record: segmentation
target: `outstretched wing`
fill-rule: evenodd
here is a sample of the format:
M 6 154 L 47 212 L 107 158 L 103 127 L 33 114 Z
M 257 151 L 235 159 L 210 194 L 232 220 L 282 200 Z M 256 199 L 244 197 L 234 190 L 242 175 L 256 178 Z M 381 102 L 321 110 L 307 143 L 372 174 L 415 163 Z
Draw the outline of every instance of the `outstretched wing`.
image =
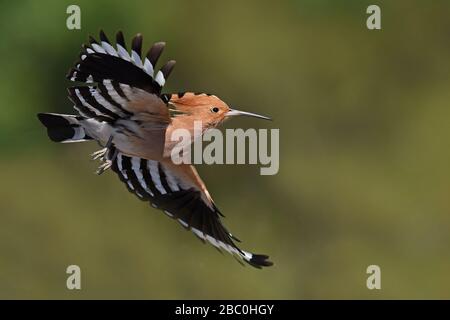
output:
M 120 152 L 117 152 L 112 164 L 112 169 L 126 185 L 129 191 L 135 194 L 142 200 L 148 201 L 155 207 L 162 210 L 170 217 L 179 221 L 182 226 L 191 231 L 203 241 L 207 241 L 217 248 L 222 249 L 240 258 L 255 267 L 259 268 L 272 265 L 267 256 L 244 251 L 237 247 L 234 241 L 240 241 L 231 235 L 223 225 L 220 219 L 221 214 L 211 199 L 205 186 L 193 166 L 185 164 L 177 165 L 170 162 L 162 162 L 124 155 Z
M 160 70 L 156 72 L 156 64 L 165 46 L 163 42 L 154 43 L 143 60 L 141 57 L 142 37 L 139 33 L 132 39 L 131 52 L 127 51 L 122 31 L 117 33 L 115 46 L 109 41 L 104 32 L 100 30 L 100 41 L 98 42 L 90 36 L 90 43 L 83 46 L 79 59 L 66 77 L 72 81 L 82 82 L 86 85 L 72 87 L 68 89 L 70 99 L 75 103 L 75 108 L 82 116 L 108 122 L 113 122 L 121 118 L 129 117 L 136 113 L 145 112 L 165 122 L 170 121 L 167 105 L 166 96 L 160 93 L 175 64 L 173 60 L 166 63 Z

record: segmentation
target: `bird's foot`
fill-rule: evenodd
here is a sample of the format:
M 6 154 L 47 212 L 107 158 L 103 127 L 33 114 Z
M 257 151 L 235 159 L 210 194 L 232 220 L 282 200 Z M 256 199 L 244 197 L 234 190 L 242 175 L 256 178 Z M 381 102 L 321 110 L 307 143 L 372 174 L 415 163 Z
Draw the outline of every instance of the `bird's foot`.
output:
M 114 147 L 107 147 L 96 152 L 92 155 L 93 159 L 99 159 L 103 162 L 102 163 L 98 168 L 96 172 L 96 174 L 100 175 L 111 167 L 117 156 L 118 152 L 116 148 Z
M 101 160 L 105 159 L 105 155 L 108 150 L 108 148 L 103 148 L 91 154 L 91 159 L 94 161 L 99 159 Z
M 105 160 L 98 168 L 95 173 L 98 175 L 100 175 L 110 168 L 112 165 L 112 161 L 110 160 Z
M 100 175 L 111 167 L 118 153 L 117 149 L 113 146 L 112 141 L 112 136 L 111 136 L 108 141 L 104 148 L 99 150 L 95 152 L 91 155 L 93 161 L 99 159 L 102 163 L 98 168 L 96 172 L 96 174 Z

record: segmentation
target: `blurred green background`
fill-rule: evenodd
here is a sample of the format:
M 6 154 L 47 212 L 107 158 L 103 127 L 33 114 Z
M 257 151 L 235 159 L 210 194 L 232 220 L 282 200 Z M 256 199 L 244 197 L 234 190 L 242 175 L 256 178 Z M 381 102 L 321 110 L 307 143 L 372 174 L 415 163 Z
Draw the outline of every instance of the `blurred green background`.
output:
M 63 298 L 224 299 L 407 298 L 450 298 L 450 169 L 450 104 L 450 3 L 446 1 L 156 1 L 3 1 L 0 5 L 0 101 L 0 298 Z M 175 58 L 178 62 L 165 91 L 197 91 L 214 93 L 242 109 L 270 115 L 276 120 L 270 123 L 245 118 L 226 122 L 226 127 L 280 128 L 280 172 L 274 176 L 259 176 L 259 166 L 202 166 L 198 169 L 220 209 L 226 214 L 225 224 L 243 241 L 242 248 L 269 254 L 276 266 L 262 270 L 239 266 L 229 255 L 221 255 L 209 245 L 204 245 L 166 216 L 130 195 L 111 171 L 99 177 L 94 174 L 97 164 L 89 161 L 89 154 L 99 148 L 93 143 L 64 145 L 51 143 L 34 115 L 41 111 L 72 113 L 65 89 L 70 84 L 64 77 L 90 33 L 96 36 L 102 27 L 112 39 L 117 30 L 123 30 L 128 40 L 137 32 L 143 33 L 146 49 L 155 41 L 165 40 L 168 44 L 163 59 Z M 382 31 L 369 31 L 366 27 L 366 7 L 372 3 L 382 6 Z M 76 264 L 82 268 L 82 291 L 66 290 L 66 266 Z M 366 289 L 366 268 L 373 263 L 382 267 L 382 290 Z M 82 30 L 66 30 L 67 5 L 80 4 Z

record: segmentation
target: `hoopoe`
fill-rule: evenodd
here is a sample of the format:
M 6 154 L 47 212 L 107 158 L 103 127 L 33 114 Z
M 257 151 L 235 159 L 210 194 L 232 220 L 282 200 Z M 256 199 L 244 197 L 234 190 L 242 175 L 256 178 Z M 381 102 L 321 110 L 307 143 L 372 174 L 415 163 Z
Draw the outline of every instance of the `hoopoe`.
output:
M 100 42 L 91 37 L 88 45 L 83 45 L 79 60 L 66 76 L 70 80 L 84 84 L 68 88 L 68 95 L 79 115 L 70 115 L 50 113 L 39 113 L 38 118 L 47 129 L 48 136 L 52 141 L 65 143 L 95 140 L 104 148 L 92 154 L 93 158 L 104 161 L 98 171 L 99 175 L 110 167 L 125 184 L 128 190 L 143 200 L 149 201 L 153 207 L 163 210 L 168 216 L 179 221 L 182 226 L 191 231 L 204 242 L 208 242 L 218 249 L 223 249 L 253 266 L 259 268 L 273 265 L 266 255 L 251 253 L 240 249 L 236 244 L 239 240 L 226 230 L 220 219 L 221 213 L 215 204 L 193 165 L 173 163 L 170 156 L 173 145 L 170 138 L 174 130 L 181 128 L 192 130 L 196 121 L 200 120 L 202 125 L 202 134 L 206 130 L 217 126 L 229 117 L 243 115 L 269 119 L 260 115 L 231 109 L 228 105 L 215 95 L 190 93 L 166 94 L 161 91 L 175 64 L 175 60 L 168 61 L 157 73 L 155 69 L 158 60 L 165 46 L 164 42 L 154 43 L 143 60 L 141 57 L 142 37 L 139 33 L 132 39 L 131 52 L 127 51 L 123 34 L 119 31 L 116 36 L 116 47 L 109 41 L 104 32 L 100 30 Z

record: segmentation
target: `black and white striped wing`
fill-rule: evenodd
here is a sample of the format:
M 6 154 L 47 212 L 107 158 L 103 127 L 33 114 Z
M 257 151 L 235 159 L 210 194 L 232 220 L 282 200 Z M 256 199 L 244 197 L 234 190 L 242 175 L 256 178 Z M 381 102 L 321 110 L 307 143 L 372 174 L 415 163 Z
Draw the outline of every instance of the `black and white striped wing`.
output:
M 127 186 L 128 190 L 138 196 L 141 200 L 148 201 L 156 208 L 163 210 L 168 216 L 179 221 L 182 226 L 191 231 L 203 241 L 207 241 L 218 249 L 222 249 L 242 259 L 251 265 L 258 268 L 272 265 L 266 255 L 253 254 L 242 250 L 237 247 L 233 240 L 239 241 L 230 234 L 223 225 L 219 217 L 220 213 L 214 204 L 209 205 L 203 200 L 201 192 L 197 189 L 190 187 L 178 179 L 176 174 L 161 162 L 128 156 L 118 152 L 111 168 Z
M 100 42 L 91 37 L 89 45 L 84 45 L 79 59 L 68 73 L 67 78 L 76 82 L 84 82 L 84 86 L 75 86 L 68 89 L 70 99 L 74 102 L 76 110 L 84 117 L 95 118 L 109 122 L 129 116 L 134 113 L 142 111 L 132 101 L 137 96 L 147 98 L 146 108 L 155 109 L 150 111 L 156 114 L 167 114 L 165 96 L 161 95 L 161 91 L 175 64 L 173 60 L 166 63 L 158 72 L 155 68 L 158 60 L 165 46 L 164 42 L 154 43 L 143 60 L 141 56 L 142 36 L 139 34 L 132 39 L 131 52 L 127 51 L 122 31 L 117 33 L 115 46 L 109 41 L 104 32 L 100 30 Z

